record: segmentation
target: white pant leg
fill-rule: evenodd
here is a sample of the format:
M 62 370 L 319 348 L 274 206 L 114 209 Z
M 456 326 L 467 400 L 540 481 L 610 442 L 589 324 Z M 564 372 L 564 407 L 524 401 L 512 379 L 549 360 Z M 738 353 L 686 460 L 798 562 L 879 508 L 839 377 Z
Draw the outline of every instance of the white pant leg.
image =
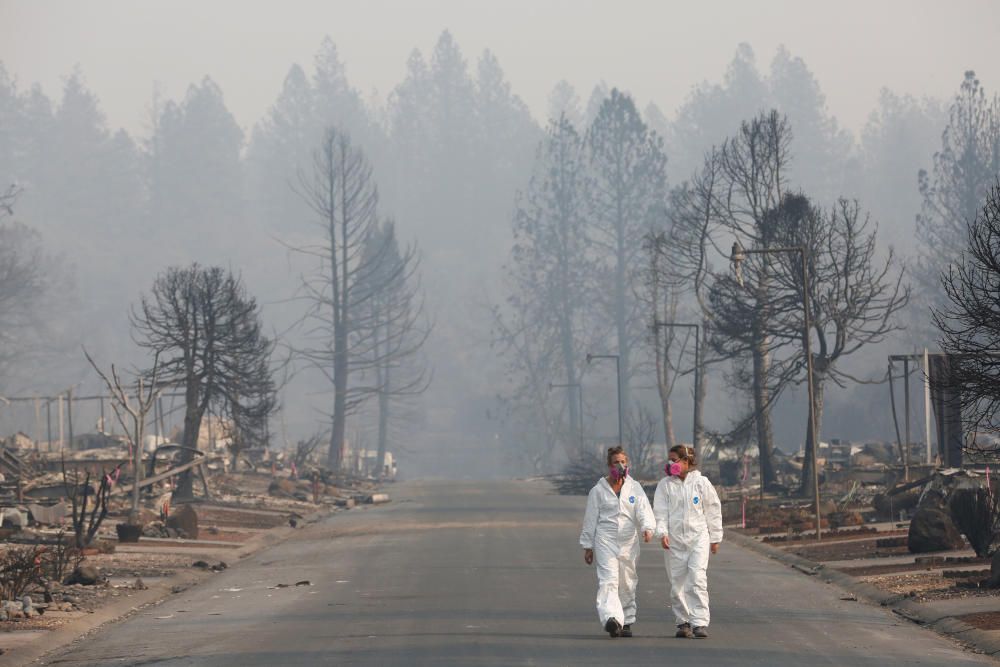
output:
M 638 579 L 637 574 L 637 565 L 639 550 L 637 546 L 627 554 L 623 553 L 619 558 L 621 576 L 620 580 L 619 595 L 623 612 L 625 625 L 630 625 L 636 621 L 637 608 L 636 591 Z
M 707 581 L 707 570 L 710 554 L 710 545 L 707 536 L 691 546 L 688 560 L 686 585 L 682 593 L 686 600 L 686 605 L 691 617 L 690 621 L 693 627 L 708 626 L 710 622 L 709 599 Z
M 619 560 L 617 554 L 610 553 L 609 549 L 598 547 L 595 551 L 595 560 L 598 579 L 598 586 L 596 602 L 597 610 L 600 622 L 603 628 L 609 618 L 615 618 L 620 624 L 624 625 L 624 613 L 619 595 Z
M 671 606 L 675 616 L 676 626 L 691 622 L 691 612 L 688 606 L 688 597 L 683 594 L 687 586 L 689 552 L 683 548 L 672 544 L 669 550 L 664 551 L 664 559 L 670 585 L 670 596 Z

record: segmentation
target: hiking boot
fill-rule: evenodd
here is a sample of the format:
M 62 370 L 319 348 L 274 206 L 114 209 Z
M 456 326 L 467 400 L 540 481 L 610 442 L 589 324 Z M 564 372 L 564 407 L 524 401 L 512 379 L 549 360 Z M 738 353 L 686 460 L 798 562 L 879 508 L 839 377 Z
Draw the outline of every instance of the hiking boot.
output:
M 609 618 L 606 623 L 604 627 L 605 631 L 613 638 L 616 638 L 620 636 L 622 631 L 622 626 L 617 620 L 613 618 Z
M 623 626 L 619 636 L 629 638 L 633 636 L 631 626 L 631 624 L 627 624 Z
M 677 631 L 674 637 L 681 638 L 692 638 L 693 636 L 691 627 L 689 623 L 685 623 L 677 626 Z
M 699 627 L 694 627 L 693 632 L 693 638 L 708 638 L 707 626 L 697 626 Z

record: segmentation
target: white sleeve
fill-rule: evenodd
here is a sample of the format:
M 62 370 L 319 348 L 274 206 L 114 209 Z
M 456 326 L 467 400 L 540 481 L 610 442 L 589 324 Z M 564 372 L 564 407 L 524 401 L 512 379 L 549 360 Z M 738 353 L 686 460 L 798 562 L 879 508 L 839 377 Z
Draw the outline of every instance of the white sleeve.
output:
M 640 532 L 651 531 L 655 532 L 657 523 L 647 496 L 644 489 L 640 485 L 636 512 L 640 528 Z
M 706 487 L 703 492 L 704 508 L 705 515 L 708 527 L 710 543 L 718 543 L 722 541 L 723 537 L 723 528 L 721 506 L 721 502 L 715 488 L 709 480 L 705 479 Z
M 589 492 L 587 503 L 580 539 L 580 545 L 585 549 L 593 549 L 596 536 L 596 532 L 598 520 L 599 506 L 596 487 Z
M 661 480 L 656 487 L 654 494 L 653 511 L 655 523 L 655 531 L 657 536 L 668 536 L 668 521 L 669 517 L 668 506 L 668 500 L 664 480 Z

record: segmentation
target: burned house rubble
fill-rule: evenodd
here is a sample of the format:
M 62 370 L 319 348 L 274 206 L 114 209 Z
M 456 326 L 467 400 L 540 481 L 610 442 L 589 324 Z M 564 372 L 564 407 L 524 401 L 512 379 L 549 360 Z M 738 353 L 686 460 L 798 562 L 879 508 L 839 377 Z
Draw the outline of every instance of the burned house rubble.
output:
M 149 436 L 145 442 L 139 486 L 139 511 L 133 511 L 131 499 L 136 479 L 126 437 L 98 431 L 52 441 L 36 440 L 19 431 L 0 441 L 0 627 L 9 624 L 8 630 L 52 629 L 103 606 L 157 586 L 169 591 L 172 578 L 193 570 L 210 574 L 226 568 L 226 563 L 261 545 L 265 532 L 293 529 L 322 514 L 390 500 L 378 487 L 395 475 L 395 463 L 390 452 L 381 476 L 375 474 L 373 453 L 348 451 L 350 467 L 336 473 L 319 464 L 318 448 L 273 451 L 265 448 L 234 451 L 229 442 L 214 435 L 226 432 L 223 423 L 206 419 L 196 458 L 191 463 L 180 463 L 179 448 L 172 437 Z M 178 477 L 185 474 L 194 476 L 195 498 L 181 502 L 172 498 Z

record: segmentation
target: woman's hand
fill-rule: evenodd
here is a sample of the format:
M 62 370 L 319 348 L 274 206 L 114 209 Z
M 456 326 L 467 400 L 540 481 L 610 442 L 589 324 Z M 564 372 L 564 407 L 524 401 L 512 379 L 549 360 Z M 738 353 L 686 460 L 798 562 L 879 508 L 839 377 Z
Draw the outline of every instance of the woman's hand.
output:
M 584 549 L 584 560 L 587 565 L 591 565 L 593 562 L 593 549 Z
M 646 530 L 643 534 L 643 538 L 645 543 L 650 543 L 652 539 L 652 531 L 648 530 Z
M 710 546 L 710 553 L 714 555 L 718 553 L 720 544 L 718 543 L 712 543 Z
M 661 538 L 661 544 L 663 549 L 668 550 L 669 550 L 670 546 L 669 537 L 665 535 Z

